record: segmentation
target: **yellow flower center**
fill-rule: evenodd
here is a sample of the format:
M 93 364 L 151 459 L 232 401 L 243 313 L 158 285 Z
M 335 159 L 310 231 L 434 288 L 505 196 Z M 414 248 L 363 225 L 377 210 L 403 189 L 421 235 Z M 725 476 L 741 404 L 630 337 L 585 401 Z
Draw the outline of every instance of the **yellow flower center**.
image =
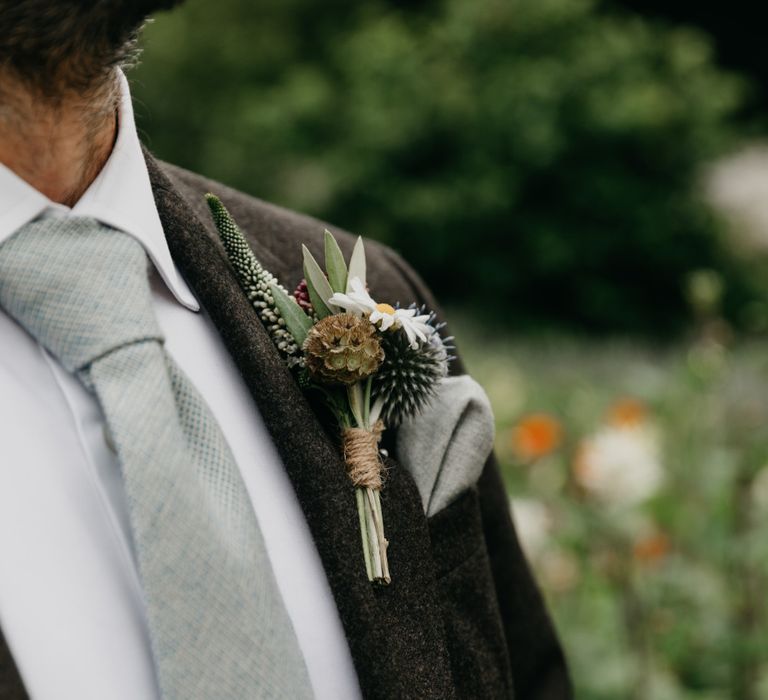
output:
M 395 309 L 391 305 L 384 303 L 380 303 L 376 305 L 376 308 L 379 312 L 390 315 L 394 315 Z

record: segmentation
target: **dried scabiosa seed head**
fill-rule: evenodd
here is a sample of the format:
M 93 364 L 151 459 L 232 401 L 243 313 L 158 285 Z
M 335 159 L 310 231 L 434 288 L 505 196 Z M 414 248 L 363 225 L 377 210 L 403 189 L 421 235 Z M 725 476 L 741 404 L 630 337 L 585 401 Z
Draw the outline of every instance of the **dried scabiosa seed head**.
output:
M 328 316 L 313 326 L 304 343 L 307 369 L 318 382 L 326 384 L 353 384 L 368 377 L 377 371 L 384 359 L 384 354 L 376 329 L 367 319 L 347 313 Z

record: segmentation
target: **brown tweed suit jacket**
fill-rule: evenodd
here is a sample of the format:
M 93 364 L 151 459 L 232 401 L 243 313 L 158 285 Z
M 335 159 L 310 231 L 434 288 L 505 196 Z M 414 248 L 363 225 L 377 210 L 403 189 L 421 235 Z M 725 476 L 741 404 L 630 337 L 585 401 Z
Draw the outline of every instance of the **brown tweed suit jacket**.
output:
M 404 698 L 443 700 L 473 698 L 561 699 L 572 697 L 563 654 L 520 547 L 509 514 L 507 498 L 494 459 L 490 458 L 478 485 L 431 519 L 425 518 L 416 487 L 407 472 L 390 459 L 383 498 L 390 544 L 391 586 L 371 587 L 364 573 L 354 497 L 331 432 L 299 391 L 241 290 L 229 266 L 202 197 L 209 190 L 219 196 L 248 235 L 259 259 L 289 287 L 302 278 L 300 243 L 304 243 L 319 257 L 325 224 L 263 202 L 146 155 L 158 209 L 174 259 L 218 329 L 266 423 L 296 491 L 324 565 L 346 635 L 364 697 L 385 700 Z M 368 241 L 369 285 L 377 299 L 435 304 L 432 295 L 413 271 L 393 250 Z M 22 682 L 0 632 L 0 698 L 27 698 Z M 330 227 L 348 256 L 354 241 L 350 235 Z M 463 371 L 457 361 L 452 371 Z

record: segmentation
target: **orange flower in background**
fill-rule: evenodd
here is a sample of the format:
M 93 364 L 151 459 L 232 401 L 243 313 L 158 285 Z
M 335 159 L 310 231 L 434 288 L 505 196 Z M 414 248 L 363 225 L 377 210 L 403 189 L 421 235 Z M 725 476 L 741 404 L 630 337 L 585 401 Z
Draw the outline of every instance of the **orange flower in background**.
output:
M 671 546 L 669 538 L 663 532 L 654 532 L 635 542 L 633 549 L 633 556 L 640 564 L 649 565 L 653 565 L 657 564 L 669 553 Z
M 516 457 L 521 460 L 528 461 L 543 457 L 557 449 L 561 445 L 563 432 L 561 423 L 551 415 L 540 413 L 542 414 L 532 414 L 522 419 L 513 429 L 511 435 L 511 444 Z
M 634 398 L 625 398 L 616 402 L 608 411 L 607 420 L 608 423 L 617 427 L 636 427 L 646 422 L 648 418 L 648 410 L 644 403 Z

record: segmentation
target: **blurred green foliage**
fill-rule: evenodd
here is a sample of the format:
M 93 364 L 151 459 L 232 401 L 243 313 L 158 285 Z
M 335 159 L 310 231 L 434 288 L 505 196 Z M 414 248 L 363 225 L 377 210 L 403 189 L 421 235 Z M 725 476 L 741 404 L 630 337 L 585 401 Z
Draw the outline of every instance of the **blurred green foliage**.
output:
M 733 143 L 745 85 L 716 67 L 708 39 L 694 32 L 661 28 L 631 15 L 609 14 L 594 0 L 330 0 L 188 1 L 180 10 L 161 18 L 147 31 L 145 61 L 132 76 L 139 120 L 149 147 L 162 157 L 283 205 L 305 211 L 398 247 L 446 299 L 491 311 L 506 324 L 558 322 L 584 328 L 668 333 L 696 320 L 700 339 L 688 346 L 601 344 L 564 337 L 508 339 L 492 327 L 461 322 L 455 327 L 465 359 L 492 395 L 498 428 L 497 449 L 526 543 L 564 639 L 580 699 L 671 700 L 768 697 L 768 612 L 762 595 L 768 585 L 768 431 L 768 368 L 760 345 L 727 346 L 733 334 L 719 314 L 737 318 L 750 294 L 752 267 L 729 251 L 717 222 L 698 195 L 696 182 L 701 166 Z M 614 503 L 583 486 L 584 447 L 608 430 L 617 438 L 602 455 L 612 473 Z M 549 416 L 551 446 L 526 459 L 516 451 L 517 431 L 532 412 Z M 643 430 L 620 432 L 610 425 L 611 406 L 627 395 L 644 408 Z M 639 475 L 662 469 L 664 480 L 645 493 Z M 630 504 L 621 500 L 620 485 L 639 494 Z
M 635 330 L 665 333 L 679 329 L 688 318 L 682 282 L 692 269 L 717 270 L 726 282 L 726 306 L 740 305 L 747 294 L 744 270 L 723 245 L 717 224 L 696 193 L 695 179 L 701 164 L 728 145 L 745 85 L 715 66 L 709 41 L 699 33 L 655 26 L 637 17 L 610 14 L 591 0 L 436 0 L 396 5 L 388 0 L 260 0 L 191 0 L 179 10 L 161 18 L 147 31 L 145 60 L 133 76 L 138 116 L 151 149 L 164 158 L 265 198 L 321 217 L 401 249 L 442 297 L 503 311 L 510 322 L 561 322 L 585 329 Z
M 763 601 L 768 575 L 765 529 L 768 524 L 768 368 L 760 345 L 727 346 L 733 335 L 719 314 L 737 318 L 750 294 L 752 266 L 728 250 L 718 223 L 698 195 L 696 182 L 701 166 L 733 143 L 745 85 L 716 67 L 709 42 L 700 33 L 659 27 L 634 16 L 610 14 L 594 0 L 327 0 L 321 4 L 310 0 L 190 0 L 179 10 L 161 18 L 147 31 L 145 61 L 132 76 L 139 120 L 149 147 L 162 157 L 283 205 L 305 211 L 399 248 L 445 298 L 492 312 L 505 323 L 560 323 L 599 330 L 669 333 L 697 321 L 700 338 L 690 346 L 608 345 L 560 337 L 507 339 L 494 327 L 459 324 L 454 328 L 470 368 L 490 391 L 497 417 L 497 450 L 529 550 L 563 636 L 581 699 L 706 700 L 768 697 L 768 610 Z M 611 405 L 627 395 L 644 407 L 643 423 L 655 432 L 618 432 L 601 459 L 616 460 L 610 483 L 643 490 L 633 479 L 661 468 L 664 481 L 630 503 L 597 497 L 583 486 L 584 447 L 610 430 Z M 516 431 L 531 413 L 547 414 L 557 437 L 543 454 L 523 459 L 516 451 Z
M 756 700 L 768 697 L 768 607 L 765 603 L 768 574 L 768 365 L 763 343 L 744 342 L 728 347 L 705 335 L 689 345 L 659 347 L 647 342 L 577 340 L 564 336 L 528 338 L 483 335 L 475 324 L 465 321 L 454 325 L 462 352 L 474 376 L 488 389 L 497 419 L 497 451 L 509 489 L 518 530 L 544 590 L 569 657 L 578 697 L 584 700 Z M 521 453 L 520 431 L 542 415 L 557 428 L 556 439 L 533 441 L 539 452 Z M 652 484 L 647 477 L 649 470 L 660 469 L 662 481 Z M 603 493 L 584 488 L 591 480 L 603 487 Z

